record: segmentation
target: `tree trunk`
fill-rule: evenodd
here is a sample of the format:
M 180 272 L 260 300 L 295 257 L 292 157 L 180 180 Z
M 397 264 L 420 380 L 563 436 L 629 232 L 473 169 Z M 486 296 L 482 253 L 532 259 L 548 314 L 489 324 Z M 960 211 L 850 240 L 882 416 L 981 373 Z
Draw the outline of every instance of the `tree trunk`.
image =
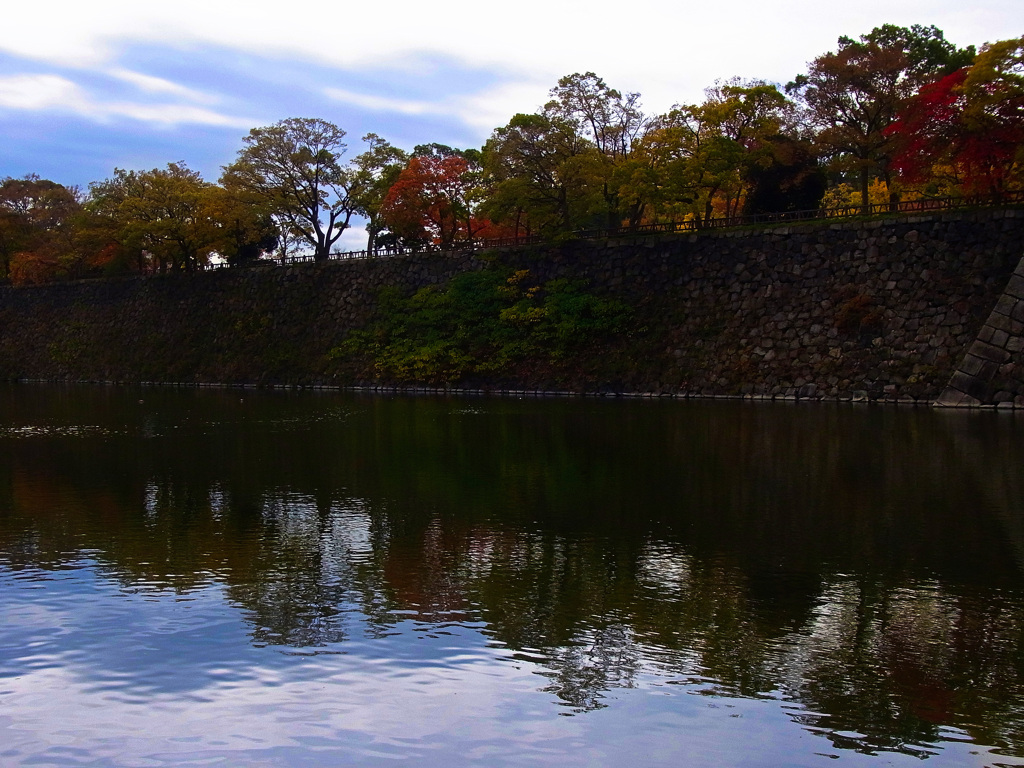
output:
M 892 175 L 887 167 L 882 175 L 888 191 L 888 205 L 890 212 L 897 212 L 899 209 L 900 197 L 898 192 L 892 187 Z
M 637 201 L 632 207 L 630 219 L 630 228 L 635 230 L 641 223 L 646 206 L 645 202 Z

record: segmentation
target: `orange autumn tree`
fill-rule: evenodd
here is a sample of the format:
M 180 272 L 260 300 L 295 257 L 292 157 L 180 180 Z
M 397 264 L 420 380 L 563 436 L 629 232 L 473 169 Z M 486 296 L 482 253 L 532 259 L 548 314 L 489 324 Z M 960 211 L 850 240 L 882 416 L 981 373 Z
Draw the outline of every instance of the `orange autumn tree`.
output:
M 9 178 L 0 180 L 0 281 L 9 280 L 16 283 L 42 282 L 53 279 L 84 276 L 96 266 L 78 242 L 76 227 L 81 208 L 78 190 L 31 174 L 21 179 Z
M 417 147 L 412 157 L 388 192 L 381 207 L 381 217 L 390 231 L 412 246 L 431 243 L 443 249 L 450 248 L 456 241 L 473 239 L 487 226 L 487 222 L 476 217 L 475 210 L 480 197 L 479 177 L 480 171 L 479 153 L 473 150 L 460 151 L 441 145 L 435 144 Z

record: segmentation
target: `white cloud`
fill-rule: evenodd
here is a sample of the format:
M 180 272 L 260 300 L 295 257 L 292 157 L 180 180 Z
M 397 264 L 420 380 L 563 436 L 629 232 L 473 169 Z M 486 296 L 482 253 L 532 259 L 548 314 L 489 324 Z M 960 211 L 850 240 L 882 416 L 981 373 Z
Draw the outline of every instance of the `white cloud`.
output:
M 363 108 L 372 111 L 397 113 L 411 115 L 437 114 L 442 111 L 439 104 L 424 101 L 400 99 L 366 94 L 362 94 L 339 88 L 330 87 L 324 89 L 324 93 L 331 99 Z
M 505 125 L 517 113 L 530 113 L 539 109 L 549 99 L 548 92 L 555 82 L 527 81 L 508 83 L 498 87 L 490 88 L 473 95 L 453 100 L 452 109 L 462 121 L 480 130 L 489 132 L 495 128 Z
M 85 102 L 81 89 L 71 81 L 55 75 L 38 74 L 34 75 L 20 75 L 0 78 L 0 107 L 24 110 L 40 110 L 56 108 L 70 108 L 77 111 L 84 107 Z
M 360 93 L 332 87 L 324 88 L 324 93 L 334 100 L 373 111 L 409 115 L 448 115 L 479 130 L 488 131 L 507 122 L 516 112 L 532 112 L 539 108 L 546 100 L 549 84 L 531 81 L 507 83 L 467 95 L 448 96 L 436 101 L 403 99 Z
M 858 35 L 881 23 L 938 24 L 952 41 L 962 45 L 1022 34 L 1019 0 L 976 0 L 967 13 L 959 0 L 867 0 L 845 4 L 803 0 L 771 3 L 737 0 L 729 6 L 674 0 L 635 0 L 609 14 L 577 1 L 521 0 L 514 4 L 482 4 L 475 0 L 439 0 L 426 15 L 422 4 L 411 0 L 387 0 L 347 7 L 343 15 L 327 14 L 316 17 L 283 11 L 279 6 L 242 6 L 235 0 L 179 0 L 174 3 L 141 3 L 136 0 L 96 0 L 90 3 L 57 0 L 53 3 L 18 4 L 6 11 L 0 30 L 0 51 L 64 65 L 98 67 L 115 61 L 121 46 L 158 44 L 182 52 L 213 46 L 267 56 L 299 58 L 347 68 L 415 70 L 431 57 L 446 57 L 468 67 L 504 72 L 513 80 L 552 80 L 573 71 L 595 70 L 615 86 L 648 94 L 659 107 L 693 96 L 716 79 L 737 75 L 786 80 L 799 72 L 808 60 L 834 46 L 839 34 Z
M 113 102 L 101 102 L 92 97 L 79 85 L 63 77 L 46 74 L 26 74 L 0 78 L 0 108 L 30 111 L 47 111 L 71 113 L 102 122 L 117 118 L 126 118 L 164 126 L 191 124 L 245 128 L 255 123 L 252 119 L 232 117 L 203 107 L 180 103 L 146 104 L 123 101 Z
M 149 75 L 122 68 L 117 67 L 106 70 L 106 74 L 135 86 L 141 90 L 148 93 L 173 95 L 192 101 L 200 103 L 214 103 L 218 99 L 213 96 L 162 78 Z
M 95 106 L 93 114 L 102 119 L 117 117 L 124 117 L 140 121 L 168 126 L 187 124 L 242 128 L 247 129 L 258 122 L 251 118 L 243 118 L 227 115 L 205 108 L 179 104 L 140 104 L 128 102 L 119 102 Z

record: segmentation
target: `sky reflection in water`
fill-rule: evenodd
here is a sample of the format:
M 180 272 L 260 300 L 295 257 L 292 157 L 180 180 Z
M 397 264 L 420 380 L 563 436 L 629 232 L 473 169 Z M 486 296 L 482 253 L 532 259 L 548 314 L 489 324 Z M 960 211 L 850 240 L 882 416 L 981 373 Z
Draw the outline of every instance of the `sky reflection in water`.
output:
M 269 397 L 247 407 L 229 397 L 146 393 L 149 409 L 132 394 L 13 389 L 0 397 L 0 592 L 0 765 L 375 765 L 401 758 L 428 765 L 920 765 L 955 766 L 1022 765 L 1022 629 L 1016 468 L 1024 448 L 1014 422 L 945 422 L 930 413 L 721 408 L 692 405 L 473 402 Z

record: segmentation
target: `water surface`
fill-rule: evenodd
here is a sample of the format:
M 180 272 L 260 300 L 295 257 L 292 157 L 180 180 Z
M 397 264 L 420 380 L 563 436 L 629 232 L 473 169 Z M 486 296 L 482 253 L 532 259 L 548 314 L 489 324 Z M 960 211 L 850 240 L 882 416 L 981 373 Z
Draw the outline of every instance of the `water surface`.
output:
M 337 394 L 9 386 L 0 389 L 0 765 L 201 766 L 457 765 L 738 766 L 1024 765 L 1024 418 L 1008 413 L 957 413 L 887 407 L 642 401 L 390 398 Z

